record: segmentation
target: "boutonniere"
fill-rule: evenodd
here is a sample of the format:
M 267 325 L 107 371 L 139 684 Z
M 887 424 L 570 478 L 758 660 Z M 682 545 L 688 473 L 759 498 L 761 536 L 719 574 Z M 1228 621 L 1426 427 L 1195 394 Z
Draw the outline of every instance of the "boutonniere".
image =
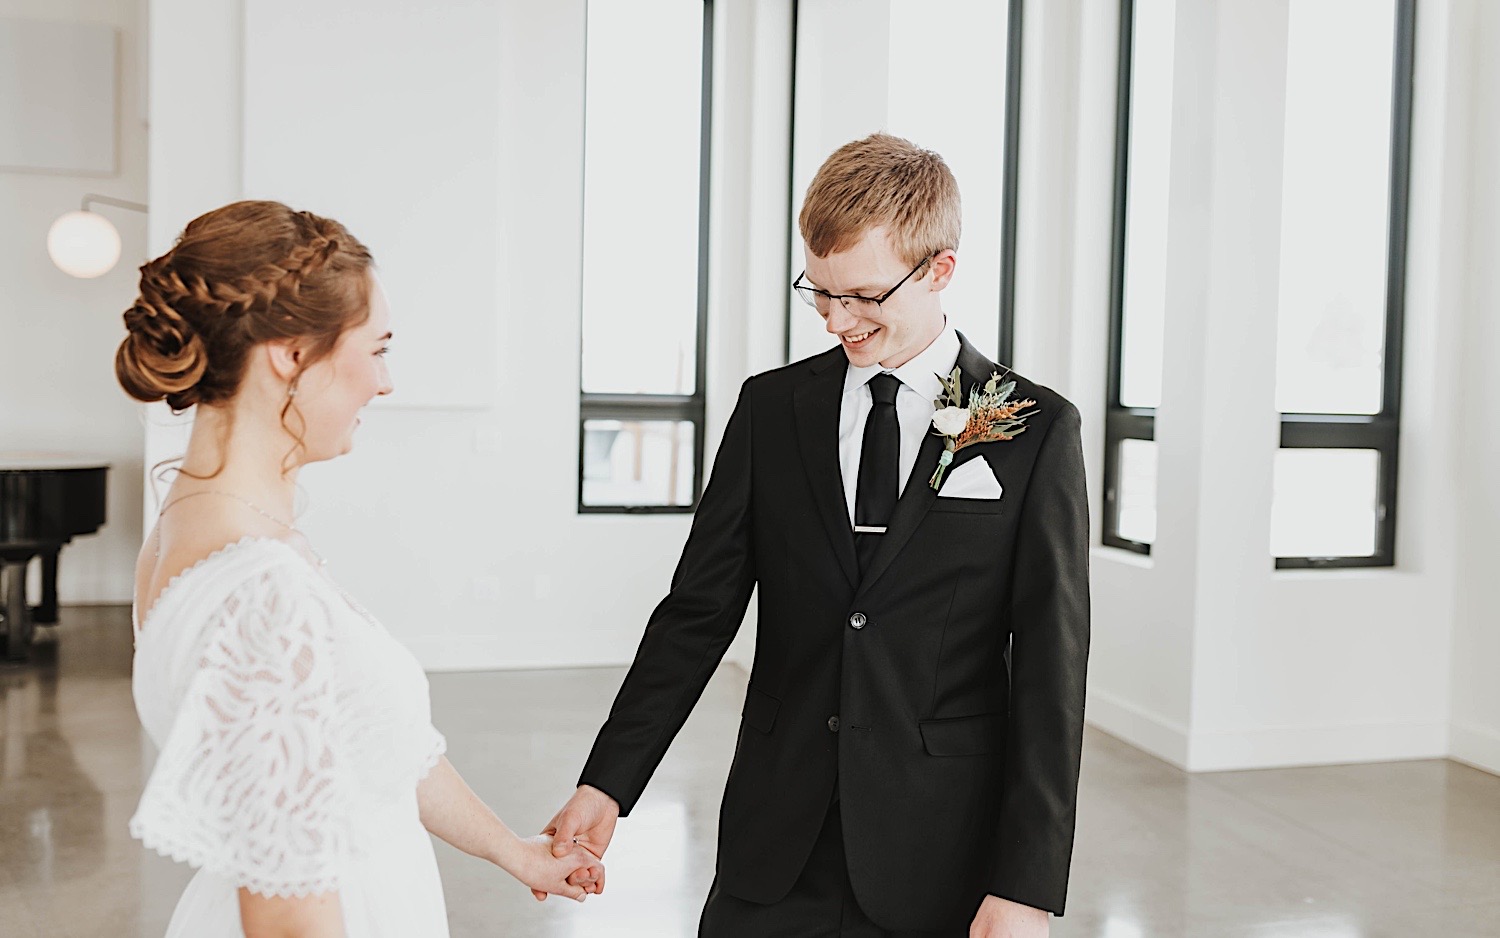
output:
M 982 388 L 976 383 L 970 390 L 968 405 L 964 406 L 961 381 L 961 370 L 957 366 L 946 380 L 940 375 L 944 392 L 934 401 L 937 408 L 932 420 L 935 432 L 945 438 L 945 449 L 930 482 L 932 489 L 939 489 L 946 470 L 957 452 L 969 446 L 981 443 L 1010 440 L 1025 430 L 1025 420 L 1036 412 L 1021 413 L 1024 409 L 1037 405 L 1033 400 L 1008 400 L 1015 388 L 1015 381 L 1001 382 L 1002 376 L 995 372 Z

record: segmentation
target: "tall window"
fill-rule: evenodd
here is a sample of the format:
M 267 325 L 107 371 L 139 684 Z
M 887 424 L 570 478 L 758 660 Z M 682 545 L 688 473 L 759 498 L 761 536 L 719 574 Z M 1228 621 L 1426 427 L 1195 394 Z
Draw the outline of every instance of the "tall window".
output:
M 1169 190 L 1175 0 L 1121 0 L 1111 311 L 1111 338 L 1106 419 L 1104 543 L 1148 555 L 1156 533 L 1157 452 L 1154 436 L 1154 417 L 1161 398 L 1162 345 L 1166 283 L 1167 219 Z
M 1414 0 L 1292 0 L 1290 8 L 1282 214 L 1276 398 L 1281 417 L 1281 448 L 1276 455 L 1270 548 L 1278 567 L 1393 565 L 1414 31 Z
M 579 512 L 691 512 L 702 487 L 708 253 L 707 248 L 712 42 L 712 0 L 589 0 L 587 22 L 583 236 Z
M 962 195 L 963 219 L 959 272 L 942 297 L 949 320 L 985 353 L 1012 365 L 1023 0 L 891 0 L 886 4 L 861 4 L 838 0 L 794 0 L 789 282 L 805 264 L 797 217 L 806 189 L 819 166 L 836 147 L 876 131 L 887 131 L 941 154 L 956 177 Z M 834 344 L 821 319 L 787 291 L 785 355 L 790 362 L 822 351 Z M 966 89 L 965 95 L 933 94 L 934 74 L 951 86 Z

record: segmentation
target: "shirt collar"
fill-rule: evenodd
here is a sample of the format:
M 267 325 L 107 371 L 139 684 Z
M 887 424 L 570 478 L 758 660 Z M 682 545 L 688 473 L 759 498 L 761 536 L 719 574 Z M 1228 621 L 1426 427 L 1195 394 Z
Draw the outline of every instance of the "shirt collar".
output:
M 911 360 L 895 369 L 886 369 L 878 363 L 867 366 L 848 365 L 844 387 L 845 394 L 861 388 L 879 373 L 890 371 L 904 384 L 928 400 L 936 400 L 942 392 L 942 382 L 938 375 L 949 376 L 955 366 L 960 350 L 960 343 L 955 328 L 950 324 L 945 324 L 944 330 L 929 346 Z

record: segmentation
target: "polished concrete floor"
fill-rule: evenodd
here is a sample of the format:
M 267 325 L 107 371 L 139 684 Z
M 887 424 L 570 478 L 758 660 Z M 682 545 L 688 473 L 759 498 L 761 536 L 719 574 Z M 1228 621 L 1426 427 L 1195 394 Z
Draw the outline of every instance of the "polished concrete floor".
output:
M 1500 778 L 1442 761 L 1190 776 L 1103 734 L 1090 731 L 1086 744 L 1078 835 L 1068 916 L 1053 922 L 1054 937 L 1143 938 L 1163 936 L 1354 938 L 1361 936 L 1500 936 Z M 188 871 L 143 851 L 124 831 L 151 757 L 130 700 L 128 621 L 124 610 L 75 608 L 25 667 L 0 667 L 0 936 L 160 936 Z M 689 938 L 711 877 L 716 810 L 736 731 L 745 676 L 728 668 L 715 679 L 633 816 L 622 823 L 609 856 L 609 891 L 581 906 L 555 898 L 541 905 L 501 872 L 439 845 L 453 935 L 558 938 Z M 451 757 L 475 788 L 517 829 L 538 829 L 566 797 L 623 672 L 611 670 L 446 674 L 432 678 L 436 722 L 449 736 Z

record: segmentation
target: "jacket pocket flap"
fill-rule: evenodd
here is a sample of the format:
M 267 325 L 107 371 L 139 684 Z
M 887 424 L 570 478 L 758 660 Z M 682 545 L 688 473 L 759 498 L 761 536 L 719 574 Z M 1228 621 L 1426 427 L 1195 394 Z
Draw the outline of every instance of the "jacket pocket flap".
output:
M 780 705 L 779 700 L 753 687 L 749 687 L 742 713 L 744 722 L 764 733 L 771 733 Z
M 930 511 L 988 514 L 1000 514 L 1004 510 L 1002 506 L 1003 498 L 990 499 L 940 496 L 932 500 Z
M 919 725 L 926 751 L 933 756 L 959 756 L 989 753 L 1000 748 L 1000 737 L 1003 727 L 998 714 L 982 714 L 978 715 L 938 720 L 921 721 Z

